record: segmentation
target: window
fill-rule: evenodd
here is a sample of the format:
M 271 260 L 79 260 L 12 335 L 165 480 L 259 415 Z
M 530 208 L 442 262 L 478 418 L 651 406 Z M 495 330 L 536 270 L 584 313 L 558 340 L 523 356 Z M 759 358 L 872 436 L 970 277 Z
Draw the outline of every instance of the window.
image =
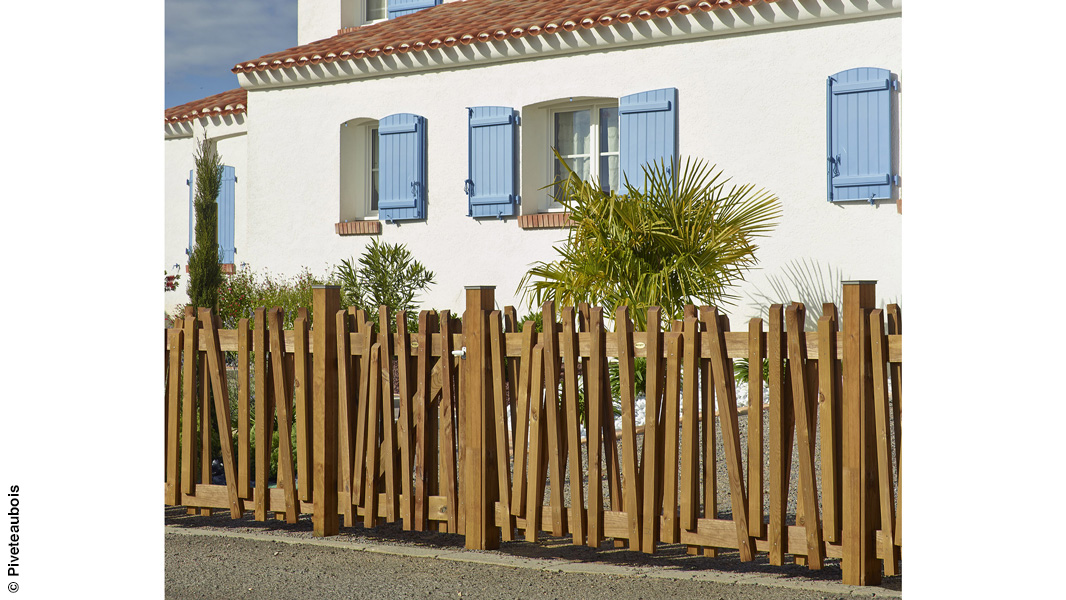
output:
M 616 191 L 619 187 L 619 129 L 617 105 L 611 106 L 594 105 L 583 108 L 552 111 L 551 147 L 557 150 L 567 165 L 584 180 L 597 180 L 604 191 Z M 565 170 L 550 148 L 548 159 L 552 169 L 551 181 L 559 181 L 565 177 Z M 551 208 L 561 208 L 560 204 L 552 202 Z M 553 195 L 559 191 L 555 188 Z
M 377 21 L 388 19 L 387 10 L 387 0 L 365 0 L 364 22 L 369 23 Z
M 879 199 L 892 200 L 898 180 L 895 153 L 894 105 L 893 90 L 897 89 L 898 80 L 888 70 L 876 68 L 856 68 L 838 72 L 827 79 L 827 137 L 828 201 L 833 202 L 863 200 L 872 203 Z
M 342 125 L 340 132 L 340 201 L 339 222 L 377 219 L 378 203 L 379 139 L 378 133 L 379 123 L 376 119 L 352 119 Z
M 237 179 L 234 166 L 223 165 L 221 187 L 216 201 L 217 207 L 216 211 L 219 260 L 224 265 L 232 265 L 235 261 L 235 195 Z M 189 188 L 189 243 L 185 253 L 190 255 L 195 243 L 195 197 L 196 187 L 195 170 L 190 170 L 189 177 L 186 182 Z
M 367 209 L 367 214 L 376 216 L 378 210 L 379 192 L 379 132 L 377 126 L 370 129 L 368 137 L 370 147 L 368 151 L 369 159 L 368 167 L 369 171 L 366 181 L 368 189 L 367 194 L 369 202 Z

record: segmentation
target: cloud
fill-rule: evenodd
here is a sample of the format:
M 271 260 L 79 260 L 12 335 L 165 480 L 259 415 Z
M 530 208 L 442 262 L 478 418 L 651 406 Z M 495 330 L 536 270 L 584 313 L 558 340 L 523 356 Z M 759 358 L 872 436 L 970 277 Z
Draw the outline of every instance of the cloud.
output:
M 165 0 L 165 67 L 167 82 L 175 82 L 184 77 L 195 76 L 216 77 L 230 74 L 233 78 L 233 88 L 237 79 L 228 72 L 236 63 L 296 46 L 297 14 L 296 0 L 229 0 L 223 3 L 212 0 Z

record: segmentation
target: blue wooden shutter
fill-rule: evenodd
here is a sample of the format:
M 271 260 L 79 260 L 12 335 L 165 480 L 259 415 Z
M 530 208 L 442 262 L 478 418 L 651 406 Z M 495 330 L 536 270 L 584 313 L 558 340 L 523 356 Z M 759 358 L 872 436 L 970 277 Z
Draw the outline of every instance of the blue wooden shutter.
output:
M 891 91 L 896 85 L 889 70 L 876 68 L 854 68 L 837 73 L 827 79 L 827 89 L 828 201 L 891 199 L 895 176 L 893 172 Z
M 400 113 L 383 118 L 379 123 L 379 219 L 388 222 L 402 220 L 424 219 L 426 172 L 426 120 L 422 116 L 406 113 Z
M 236 179 L 234 166 L 222 166 L 222 183 L 219 195 L 216 200 L 217 206 L 217 223 L 220 260 L 221 264 L 233 264 L 235 255 L 235 189 Z
M 488 106 L 469 108 L 469 177 L 465 184 L 468 197 L 468 217 L 498 217 L 513 216 L 520 198 L 517 193 L 516 146 L 518 121 L 516 111 L 509 107 Z
M 190 256 L 194 245 L 195 213 L 194 208 L 194 193 L 195 187 L 194 170 L 189 170 L 189 177 L 186 182 L 189 189 L 189 218 L 188 222 L 189 236 L 188 246 L 185 253 Z
M 666 88 L 633 94 L 619 98 L 620 169 L 622 173 L 619 183 L 624 186 L 627 181 L 634 189 L 644 189 L 644 174 L 642 166 L 654 162 L 665 161 L 668 168 L 678 160 L 678 93 L 676 88 Z
M 391 19 L 416 12 L 419 10 L 440 4 L 442 0 L 388 0 L 387 4 L 388 18 Z

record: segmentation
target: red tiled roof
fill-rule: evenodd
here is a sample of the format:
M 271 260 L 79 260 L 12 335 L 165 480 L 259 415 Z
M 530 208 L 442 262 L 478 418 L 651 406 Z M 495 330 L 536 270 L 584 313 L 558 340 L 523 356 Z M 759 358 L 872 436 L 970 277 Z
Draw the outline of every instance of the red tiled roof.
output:
M 165 110 L 165 122 L 170 123 L 179 123 L 202 117 L 215 116 L 222 116 L 247 112 L 247 91 L 241 88 L 224 92 Z
M 447 47 L 538 35 L 608 26 L 637 19 L 648 20 L 701 11 L 705 12 L 776 0 L 695 0 L 677 1 L 655 0 L 507 0 L 465 0 L 460 2 L 449 2 L 376 24 L 346 29 L 338 35 L 241 63 L 231 68 L 234 73 L 280 69 L 341 60 L 372 58 L 380 54 L 387 55 Z

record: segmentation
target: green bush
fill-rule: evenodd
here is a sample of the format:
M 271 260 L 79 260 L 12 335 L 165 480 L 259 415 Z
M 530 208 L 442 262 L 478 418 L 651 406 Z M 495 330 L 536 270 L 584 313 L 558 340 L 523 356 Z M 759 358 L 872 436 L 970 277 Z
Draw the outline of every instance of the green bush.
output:
M 352 306 L 366 311 L 370 320 L 375 321 L 381 305 L 388 306 L 393 315 L 406 310 L 409 331 L 417 331 L 418 307 L 416 297 L 434 283 L 435 274 L 415 259 L 403 243 L 398 245 L 378 242 L 375 238 L 357 261 L 353 258 L 346 260 L 336 267 L 335 274 L 342 288 L 342 302 L 344 306 Z M 390 331 L 395 331 L 395 322 L 389 322 Z
M 217 229 L 217 206 L 216 201 L 221 188 L 223 166 L 214 146 L 205 136 L 198 147 L 195 156 L 195 169 L 196 191 L 194 202 L 195 216 L 195 240 L 189 259 L 189 280 L 188 293 L 191 306 L 214 308 L 218 300 L 218 289 L 224 279 L 219 261 L 219 251 Z

